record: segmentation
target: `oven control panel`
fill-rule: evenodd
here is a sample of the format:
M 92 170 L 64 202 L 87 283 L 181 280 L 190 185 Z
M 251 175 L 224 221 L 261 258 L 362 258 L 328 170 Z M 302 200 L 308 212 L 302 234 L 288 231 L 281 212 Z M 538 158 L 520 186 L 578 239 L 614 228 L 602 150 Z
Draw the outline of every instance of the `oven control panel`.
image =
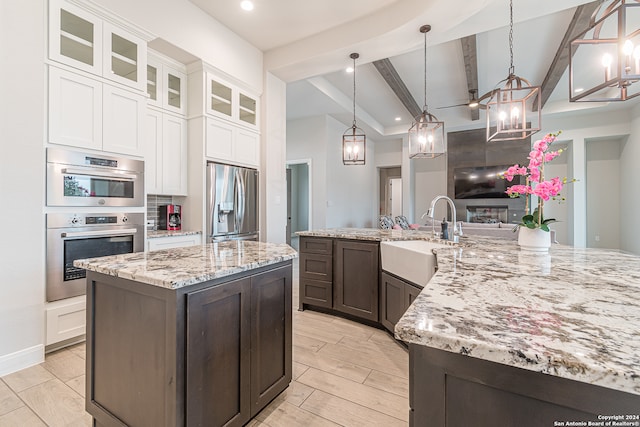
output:
M 62 228 L 106 226 L 139 225 L 144 224 L 144 213 L 138 213 L 88 214 L 83 213 L 63 214 L 47 214 L 47 228 Z

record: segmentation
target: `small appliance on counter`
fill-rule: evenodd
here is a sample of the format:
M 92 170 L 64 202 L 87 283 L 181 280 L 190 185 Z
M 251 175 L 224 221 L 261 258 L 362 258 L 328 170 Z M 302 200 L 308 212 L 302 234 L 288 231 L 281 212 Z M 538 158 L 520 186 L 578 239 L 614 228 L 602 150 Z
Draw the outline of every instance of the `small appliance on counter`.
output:
M 163 230 L 181 230 L 181 205 L 169 204 L 171 205 L 163 205 L 159 206 L 159 214 L 158 229 Z

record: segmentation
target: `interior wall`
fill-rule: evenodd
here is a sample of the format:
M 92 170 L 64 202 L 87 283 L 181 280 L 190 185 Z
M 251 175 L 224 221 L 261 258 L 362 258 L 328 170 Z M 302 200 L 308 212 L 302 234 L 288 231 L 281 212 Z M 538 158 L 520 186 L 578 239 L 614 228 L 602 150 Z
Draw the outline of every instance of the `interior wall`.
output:
M 620 222 L 621 230 L 620 249 L 640 255 L 640 226 L 637 220 L 638 214 L 640 211 L 640 198 L 638 188 L 638 159 L 640 159 L 640 106 L 636 106 L 631 113 L 632 118 L 629 136 L 621 143 L 620 166 Z
M 595 140 L 587 142 L 586 152 L 587 162 L 587 247 L 601 248 L 620 249 L 620 140 Z
M 288 166 L 291 170 L 292 190 L 291 198 L 292 220 L 291 228 L 293 233 L 300 231 L 309 230 L 309 169 L 307 164 L 292 164 Z
M 563 201 L 559 199 L 555 201 L 551 200 L 544 203 L 544 218 L 555 218 L 557 222 L 550 224 L 550 228 L 555 230 L 556 240 L 562 244 L 570 244 L 569 225 L 570 218 L 568 209 L 569 205 L 568 200 Z M 554 177 L 564 178 L 569 176 L 568 159 L 571 159 L 571 144 L 559 144 L 553 149 L 558 149 L 562 147 L 563 153 L 545 165 L 545 179 L 550 179 Z M 561 193 L 562 197 L 566 198 L 568 192 L 574 184 L 567 184 Z
M 378 193 L 379 201 L 379 215 L 391 215 L 391 211 L 388 208 L 389 206 L 387 202 L 390 198 L 389 189 L 389 179 L 394 178 L 401 178 L 402 172 L 400 167 L 386 167 L 384 168 L 379 168 L 379 174 L 380 178 L 379 183 L 379 189 Z
M 326 116 L 316 116 L 316 117 L 287 121 L 286 148 L 286 158 L 290 161 L 302 159 L 311 159 L 311 171 L 308 176 L 311 181 L 311 207 L 312 211 L 310 229 L 321 229 L 327 227 L 326 211 L 327 199 L 327 177 L 328 173 L 326 153 L 327 137 Z
M 421 218 L 429 209 L 431 201 L 438 195 L 447 195 L 447 155 L 432 159 L 415 159 L 411 160 L 414 177 L 415 193 L 415 198 L 413 222 L 420 224 L 431 224 L 426 216 Z M 446 202 L 440 201 L 436 207 L 434 215 L 435 219 L 440 220 L 446 216 L 448 211 Z
M 3 224 L 10 225 L 3 229 L 0 251 L 0 269 L 2 276 L 0 287 L 0 376 L 44 361 L 45 241 L 45 217 L 43 213 L 45 198 L 45 152 L 44 148 L 46 103 L 45 90 L 46 75 L 43 60 L 45 56 L 46 1 L 2 1 L 0 6 L 0 55 L 6 63 L 0 69 L 0 91 L 5 102 L 0 105 L 0 124 L 1 146 L 5 155 L 0 157 L 0 194 L 3 199 L 18 207 L 18 223 L 15 209 L 4 209 L 0 211 L 0 218 Z
M 286 243 L 287 212 L 286 165 L 286 84 L 270 73 L 265 73 L 265 92 L 261 99 L 261 107 L 263 112 L 261 122 L 261 142 L 260 201 L 260 230 L 261 240 L 274 243 Z
M 327 150 L 326 154 L 327 160 L 326 178 L 327 182 L 327 228 L 354 227 L 372 227 L 377 226 L 376 203 L 376 175 L 374 142 L 367 138 L 366 151 L 366 165 L 344 165 L 342 161 L 342 136 L 345 130 L 345 125 L 330 117 L 327 117 L 327 139 L 326 144 Z

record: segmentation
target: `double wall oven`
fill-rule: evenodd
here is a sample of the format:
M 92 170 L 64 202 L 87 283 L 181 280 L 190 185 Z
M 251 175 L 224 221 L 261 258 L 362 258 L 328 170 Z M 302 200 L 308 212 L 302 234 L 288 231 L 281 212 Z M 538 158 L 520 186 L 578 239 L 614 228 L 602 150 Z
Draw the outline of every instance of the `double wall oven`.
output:
M 144 213 L 139 211 L 144 207 L 144 162 L 139 160 L 72 151 L 55 148 L 47 148 L 47 206 L 54 207 L 46 214 L 47 233 L 46 266 L 47 276 L 46 296 L 49 302 L 84 294 L 86 289 L 86 271 L 73 266 L 73 260 L 144 251 Z M 114 208 L 112 212 L 106 213 L 96 209 L 103 206 Z

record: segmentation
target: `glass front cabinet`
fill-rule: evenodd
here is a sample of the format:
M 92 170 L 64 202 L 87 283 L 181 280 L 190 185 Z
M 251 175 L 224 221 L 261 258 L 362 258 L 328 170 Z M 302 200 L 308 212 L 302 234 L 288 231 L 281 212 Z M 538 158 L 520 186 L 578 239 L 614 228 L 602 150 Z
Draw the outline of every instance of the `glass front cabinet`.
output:
M 207 113 L 235 122 L 241 125 L 249 127 L 253 129 L 257 129 L 259 125 L 258 110 L 258 97 L 248 93 L 208 72 L 207 74 L 206 103 Z
M 177 63 L 155 52 L 149 51 L 147 64 L 146 87 L 149 104 L 165 110 L 184 115 L 186 114 L 187 105 L 186 101 L 187 79 L 186 73 L 184 70 L 184 65 Z
M 81 8 L 62 0 L 50 0 L 49 13 L 49 56 L 51 60 L 73 67 L 140 90 L 144 90 L 146 82 L 146 42 L 133 34 L 115 25 L 104 21 L 99 17 Z

